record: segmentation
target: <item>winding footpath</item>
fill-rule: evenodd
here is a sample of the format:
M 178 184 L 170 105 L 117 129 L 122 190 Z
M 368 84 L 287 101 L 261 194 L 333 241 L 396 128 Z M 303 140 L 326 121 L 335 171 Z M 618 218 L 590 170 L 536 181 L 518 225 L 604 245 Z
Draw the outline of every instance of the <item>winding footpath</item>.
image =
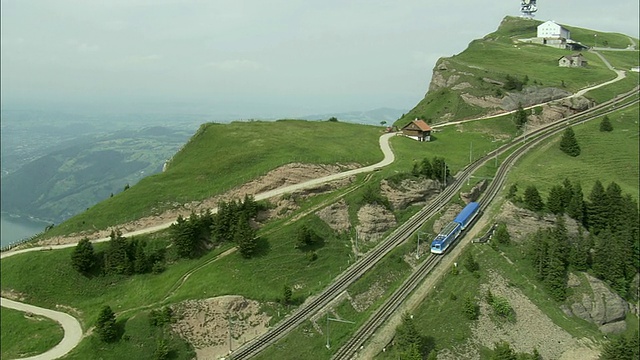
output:
M 81 340 L 83 336 L 83 331 L 81 326 L 77 319 L 66 313 L 56 311 L 18 302 L 4 298 L 0 298 L 0 306 L 43 316 L 51 319 L 57 322 L 62 326 L 64 333 L 63 339 L 56 346 L 44 353 L 22 359 L 35 360 L 43 360 L 56 359 L 65 355 L 75 348 Z
M 25 358 L 31 360 L 52 360 L 63 356 L 70 352 L 81 341 L 83 334 L 81 325 L 77 319 L 68 314 L 23 303 L 0 297 L 1 306 L 48 317 L 61 324 L 64 330 L 64 337 L 62 341 L 49 351 L 33 357 Z M 323 177 L 257 194 L 254 199 L 262 200 L 283 194 L 310 187 L 362 173 L 374 171 L 395 162 L 395 156 L 388 141 L 396 133 L 386 133 L 380 137 L 379 142 L 384 158 L 376 164 Z M 10 250 L 0 254 L 0 259 L 2 259 L 20 254 L 37 251 L 45 251 L 75 247 L 75 243 L 67 244 L 28 248 L 19 250 Z M 151 233 L 168 228 L 175 222 L 170 222 L 159 225 L 123 234 L 124 238 L 142 234 Z M 109 241 L 110 237 L 92 240 L 92 243 Z M 213 209 L 214 214 L 217 209 Z
M 31 360 L 51 360 L 59 358 L 67 354 L 77 346 L 83 337 L 83 333 L 81 325 L 77 319 L 68 314 L 23 303 L 0 297 L 1 306 L 48 317 L 61 324 L 64 330 L 64 339 L 53 348 L 46 352 L 26 359 Z M 383 160 L 372 165 L 339 173 L 276 189 L 255 195 L 255 200 L 262 200 L 336 180 L 362 173 L 374 171 L 391 164 L 396 160 L 388 140 L 397 133 L 386 133 L 379 138 L 379 144 L 384 156 Z M 54 250 L 75 247 L 77 243 L 73 243 L 6 251 L 0 254 L 0 259 L 29 252 Z M 602 55 L 594 51 L 610 69 L 617 74 L 616 78 L 581 90 L 567 98 L 582 96 L 587 92 L 621 80 L 626 76 L 624 71 L 614 69 Z M 146 228 L 123 234 L 124 237 L 128 237 L 155 232 L 170 227 L 174 221 L 163 224 Z M 485 117 L 441 124 L 433 126 L 435 128 L 463 123 L 470 121 L 483 120 L 503 116 L 515 111 L 511 111 Z M 92 240 L 92 243 L 109 241 L 110 237 Z M 218 209 L 212 209 L 213 214 Z M 531 107 L 542 105 L 538 104 Z

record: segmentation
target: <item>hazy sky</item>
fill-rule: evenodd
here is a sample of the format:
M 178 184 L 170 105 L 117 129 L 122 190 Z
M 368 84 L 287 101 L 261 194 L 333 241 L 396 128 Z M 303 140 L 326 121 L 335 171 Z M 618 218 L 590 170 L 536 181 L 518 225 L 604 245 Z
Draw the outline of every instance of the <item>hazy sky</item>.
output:
M 409 109 L 425 94 L 436 59 L 462 51 L 470 41 L 495 30 L 505 15 L 519 15 L 519 0 L 456 1 L 406 0 L 107 0 L 100 1 L 79 0 L 1 0 L 1 99 L 3 108 L 52 106 L 120 111 L 177 111 L 218 114 L 235 114 L 239 117 L 279 117 L 386 107 Z M 580 1 L 543 1 L 538 2 L 537 20 L 554 20 L 563 24 L 624 33 L 639 37 L 638 0 Z

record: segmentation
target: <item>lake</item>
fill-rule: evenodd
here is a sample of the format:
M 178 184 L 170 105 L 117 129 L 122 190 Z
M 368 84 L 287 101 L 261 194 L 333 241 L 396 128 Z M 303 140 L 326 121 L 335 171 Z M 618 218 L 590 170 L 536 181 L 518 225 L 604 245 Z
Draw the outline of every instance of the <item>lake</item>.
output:
M 1 234 L 0 241 L 1 239 L 1 248 L 12 243 L 32 236 L 44 230 L 48 223 L 41 222 L 22 217 L 12 217 L 7 214 L 3 213 L 1 215 L 1 222 L 0 226 Z

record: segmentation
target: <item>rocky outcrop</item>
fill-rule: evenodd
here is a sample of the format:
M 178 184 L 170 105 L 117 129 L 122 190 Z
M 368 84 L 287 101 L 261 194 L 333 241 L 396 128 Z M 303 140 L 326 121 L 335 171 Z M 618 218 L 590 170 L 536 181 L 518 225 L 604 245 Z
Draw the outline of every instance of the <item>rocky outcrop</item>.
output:
M 478 183 L 468 192 L 464 192 L 460 193 L 460 196 L 462 200 L 466 203 L 472 202 L 477 200 L 482 192 L 487 188 L 488 182 L 485 180 L 483 180 Z
M 359 209 L 357 215 L 359 224 L 356 228 L 358 233 L 358 239 L 364 241 L 374 241 L 380 239 L 386 231 L 396 226 L 397 224 L 395 217 L 391 211 L 380 205 L 376 205 L 366 204 Z
M 581 301 L 573 303 L 570 307 L 570 314 L 598 325 L 600 330 L 604 333 L 620 333 L 626 331 L 626 325 L 625 318 L 630 309 L 629 304 L 618 295 L 610 290 L 602 281 L 584 273 L 592 292 L 591 294 L 583 294 Z
M 517 206 L 507 200 L 502 206 L 500 212 L 495 221 L 505 223 L 509 233 L 514 241 L 521 241 L 525 239 L 530 235 L 541 229 L 547 229 L 554 226 L 556 219 L 555 215 L 548 215 L 542 216 L 532 211 Z M 578 234 L 578 228 L 581 226 L 573 219 L 566 215 L 564 217 L 566 229 L 570 235 Z
M 518 92 L 509 92 L 502 100 L 501 108 L 507 111 L 516 110 L 520 104 L 525 107 L 567 97 L 571 95 L 571 93 L 562 89 L 550 87 L 545 88 L 536 86 L 529 86 Z
M 341 200 L 326 207 L 317 212 L 316 215 L 328 224 L 333 230 L 338 231 L 347 231 L 350 227 L 350 223 L 348 211 L 348 206 L 343 198 Z
M 416 179 L 406 179 L 401 181 L 400 186 L 392 186 L 385 180 L 381 182 L 381 192 L 389 201 L 394 209 L 400 210 L 412 205 L 417 205 L 426 204 L 429 198 L 439 193 L 441 184 L 437 181 L 426 179 L 414 180 Z

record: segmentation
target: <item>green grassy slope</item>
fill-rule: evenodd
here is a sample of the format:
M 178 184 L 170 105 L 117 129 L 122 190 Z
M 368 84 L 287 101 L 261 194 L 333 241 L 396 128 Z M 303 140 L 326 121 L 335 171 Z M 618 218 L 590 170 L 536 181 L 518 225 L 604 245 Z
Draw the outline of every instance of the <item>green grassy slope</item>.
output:
M 561 184 L 565 177 L 573 181 L 580 181 L 584 194 L 588 195 L 595 181 L 599 179 L 605 186 L 612 181 L 618 183 L 624 193 L 629 193 L 637 200 L 639 195 L 639 154 L 638 150 L 639 132 L 638 120 L 640 115 L 638 105 L 632 108 L 621 110 L 609 116 L 614 129 L 612 132 L 599 132 L 599 120 L 595 120 L 573 127 L 576 137 L 581 148 L 581 154 L 575 158 L 568 156 L 559 149 L 560 134 L 542 144 L 537 151 L 532 152 L 522 159 L 510 173 L 508 182 L 517 184 L 518 188 L 523 190 L 529 185 L 535 185 L 539 190 L 545 199 L 548 192 L 552 186 Z
M 536 37 L 536 29 L 540 22 L 516 17 L 506 17 L 497 30 L 481 39 L 473 40 L 462 53 L 439 60 L 434 69 L 434 76 L 442 77 L 447 83 L 445 87 L 437 87 L 430 90 L 418 104 L 394 124 L 401 127 L 417 117 L 433 123 L 459 119 L 478 117 L 487 114 L 491 109 L 472 105 L 464 101 L 460 94 L 467 94 L 477 97 L 491 96 L 501 99 L 508 90 L 503 86 L 484 81 L 489 79 L 505 83 L 508 75 L 520 80 L 529 79 L 527 85 L 561 88 L 570 92 L 575 92 L 585 87 L 613 79 L 615 76 L 594 53 L 583 52 L 589 63 L 586 68 L 558 68 L 558 59 L 572 52 L 542 45 L 518 42 L 517 39 Z M 580 40 L 596 33 L 612 45 L 624 47 L 629 43 L 628 38 L 621 34 L 603 33 L 577 28 L 570 28 Z M 628 89 L 634 86 L 625 83 Z
M 204 124 L 185 146 L 171 161 L 167 171 L 142 179 L 139 183 L 127 190 L 94 206 L 83 213 L 70 219 L 46 234 L 50 236 L 70 233 L 90 229 L 101 229 L 157 213 L 174 205 L 207 198 L 221 193 L 251 180 L 287 163 L 297 162 L 323 164 L 346 163 L 371 164 L 383 159 L 378 143 L 380 127 L 334 122 L 317 122 L 288 120 L 273 122 L 235 122 L 227 125 L 213 124 Z

